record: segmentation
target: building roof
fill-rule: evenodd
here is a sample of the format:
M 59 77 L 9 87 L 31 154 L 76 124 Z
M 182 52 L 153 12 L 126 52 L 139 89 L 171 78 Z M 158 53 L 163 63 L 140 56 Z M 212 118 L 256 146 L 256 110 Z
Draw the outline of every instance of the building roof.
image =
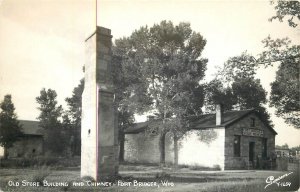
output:
M 216 114 L 214 113 L 210 114 L 206 114 L 198 116 L 189 117 L 191 125 L 191 129 L 203 129 L 221 127 L 226 127 L 234 123 L 247 115 L 251 113 L 255 113 L 257 112 L 253 109 L 248 109 L 250 110 L 229 111 L 223 113 L 223 120 L 221 124 L 222 125 L 216 126 Z M 146 121 L 148 122 L 137 123 L 133 126 L 125 130 L 125 133 L 138 133 L 143 131 L 154 121 Z M 278 134 L 277 133 L 272 127 L 266 125 L 274 134 Z
M 153 120 L 144 122 L 136 123 L 131 127 L 128 128 L 123 132 L 128 133 L 133 133 L 131 134 L 139 133 L 143 131 L 151 124 L 153 125 L 154 123 L 159 122 L 161 121 L 159 120 L 155 120 L 155 119 Z
M 216 125 L 216 115 L 215 113 L 211 114 L 206 114 L 196 117 L 191 117 L 191 125 L 193 128 L 194 129 L 201 129 L 219 127 L 225 127 L 231 124 L 245 116 L 252 112 L 254 112 L 254 109 L 248 109 L 250 110 L 231 111 L 225 112 L 222 114 L 223 118 L 221 125 L 217 126 Z
M 39 122 L 37 121 L 23 120 L 19 120 L 19 121 L 22 126 L 22 131 L 24 135 L 34 135 L 38 136 L 38 135 L 42 136 L 43 135 L 40 131 Z

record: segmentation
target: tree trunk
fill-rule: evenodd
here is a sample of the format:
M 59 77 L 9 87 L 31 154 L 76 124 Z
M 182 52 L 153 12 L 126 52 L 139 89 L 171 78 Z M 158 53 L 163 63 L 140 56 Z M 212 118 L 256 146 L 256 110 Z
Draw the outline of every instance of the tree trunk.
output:
M 7 147 L 4 147 L 4 159 L 8 159 L 8 151 Z
M 120 145 L 119 158 L 119 162 L 124 162 L 124 151 L 125 137 L 124 132 L 119 131 L 121 132 L 118 134 L 120 134 L 119 139 L 120 137 Z
M 174 142 L 174 168 L 177 169 L 178 167 L 178 138 L 175 132 L 174 134 L 174 138 L 173 136 Z
M 160 135 L 159 142 L 160 158 L 160 165 L 161 167 L 165 166 L 165 139 L 166 133 L 163 133 Z

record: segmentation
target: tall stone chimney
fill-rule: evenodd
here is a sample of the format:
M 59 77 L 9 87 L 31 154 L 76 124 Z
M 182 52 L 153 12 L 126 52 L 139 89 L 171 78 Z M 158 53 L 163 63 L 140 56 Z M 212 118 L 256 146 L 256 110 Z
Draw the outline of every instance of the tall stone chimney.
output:
M 222 104 L 216 104 L 216 108 L 215 106 L 216 110 L 216 126 L 220 126 L 222 124 L 223 120 L 223 108 Z
M 90 176 L 96 180 L 100 180 L 114 176 L 118 173 L 118 132 L 116 124 L 116 120 L 114 104 L 114 97 L 111 60 L 111 48 L 112 44 L 111 39 L 111 32 L 109 29 L 101 27 L 97 27 L 95 32 L 85 41 L 86 50 L 85 71 L 85 83 L 82 98 L 82 110 L 81 133 L 81 177 Z

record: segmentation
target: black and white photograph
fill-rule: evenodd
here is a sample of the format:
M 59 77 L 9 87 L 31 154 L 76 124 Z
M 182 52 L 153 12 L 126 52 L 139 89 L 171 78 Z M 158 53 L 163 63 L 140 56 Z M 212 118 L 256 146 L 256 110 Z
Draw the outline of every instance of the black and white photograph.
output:
M 269 0 L 64 0 L 0 0 L 0 191 L 33 192 L 85 191 L 122 192 L 232 192 L 299 191 L 300 175 L 300 1 Z

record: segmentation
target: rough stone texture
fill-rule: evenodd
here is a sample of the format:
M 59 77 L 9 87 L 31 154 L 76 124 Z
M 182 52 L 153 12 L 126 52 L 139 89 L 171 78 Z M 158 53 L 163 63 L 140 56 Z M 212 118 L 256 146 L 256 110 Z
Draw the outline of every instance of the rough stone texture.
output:
M 24 157 L 29 158 L 42 155 L 43 153 L 43 137 L 41 136 L 23 136 L 25 137 L 21 137 L 20 140 L 15 142 L 12 147 L 8 149 L 8 154 L 9 152 L 8 158 Z
M 270 131 L 270 129 L 266 127 L 262 121 L 253 113 L 251 113 L 237 122 L 227 128 L 225 132 L 226 137 L 225 138 L 225 169 L 243 169 L 248 168 L 249 164 L 249 142 L 255 142 L 254 155 L 254 166 L 256 164 L 257 155 L 260 159 L 262 156 L 262 138 L 267 138 L 267 157 L 270 157 L 272 152 L 275 153 L 275 137 L 274 133 Z M 243 128 L 251 128 L 251 118 L 255 118 L 256 125 L 254 128 L 258 129 L 263 130 L 263 137 L 259 137 L 245 136 L 242 133 Z M 234 157 L 234 135 L 241 135 L 241 150 L 240 148 L 241 153 L 240 157 Z
M 249 142 L 255 142 L 254 155 L 254 161 L 252 165 L 257 165 L 257 158 L 261 159 L 263 147 L 262 146 L 263 138 L 267 138 L 267 157 L 270 157 L 275 151 L 275 133 L 265 126 L 255 113 L 253 112 L 240 119 L 231 125 L 225 128 L 223 127 L 217 127 L 209 129 L 201 130 L 202 132 L 209 131 L 213 132 L 214 138 L 209 142 L 205 142 L 199 138 L 198 134 L 199 130 L 192 130 L 186 133 L 184 137 L 179 140 L 179 152 L 178 157 L 179 164 L 190 165 L 194 166 L 219 167 L 223 170 L 226 169 L 247 169 L 250 164 L 249 161 Z M 157 136 L 149 137 L 142 132 L 135 134 L 126 134 L 125 141 L 125 160 L 132 162 L 149 163 L 155 163 L 159 162 L 159 146 L 158 148 L 159 141 Z M 166 141 L 166 161 L 173 162 L 174 152 L 172 139 Z M 240 157 L 234 157 L 234 136 L 239 134 L 241 138 L 240 142 L 241 146 L 240 150 L 241 154 Z M 243 128 L 251 128 L 253 129 L 262 130 L 263 134 L 260 136 L 247 136 L 243 135 Z M 255 127 L 251 127 L 251 121 L 254 117 L 256 123 Z
M 124 160 L 128 162 L 151 163 L 159 163 L 160 159 L 159 144 L 159 136 L 155 136 L 145 135 L 144 131 L 136 134 L 126 134 L 125 137 L 125 141 L 124 150 L 125 148 Z M 165 149 L 165 159 L 166 163 L 173 163 L 174 161 L 174 151 L 173 138 L 169 132 L 166 136 Z
M 207 143 L 202 141 L 199 137 L 197 133 L 200 130 L 192 130 L 186 133 L 186 136 L 180 140 L 179 160 L 179 164 L 201 166 L 209 167 L 213 168 L 214 167 L 218 167 L 222 170 L 224 170 L 224 151 L 225 135 L 225 131 L 224 127 L 219 127 L 214 129 L 202 130 L 203 131 L 213 131 L 215 136 L 213 140 Z
M 97 130 L 96 125 L 97 127 L 96 116 L 97 97 L 96 78 L 96 36 L 95 34 L 89 38 L 85 43 L 86 48 L 85 53 L 85 80 L 84 90 L 82 96 L 82 106 L 81 139 L 81 177 L 86 176 L 90 176 L 96 179 L 97 175 Z
M 82 100 L 82 128 L 81 137 L 82 141 L 81 160 L 81 176 L 90 176 L 97 180 L 116 175 L 118 171 L 118 133 L 116 125 L 114 102 L 113 101 L 114 95 L 113 90 L 111 68 L 111 39 L 110 30 L 102 27 L 97 27 L 96 32 L 89 37 L 86 41 L 86 52 L 85 75 L 85 85 Z

